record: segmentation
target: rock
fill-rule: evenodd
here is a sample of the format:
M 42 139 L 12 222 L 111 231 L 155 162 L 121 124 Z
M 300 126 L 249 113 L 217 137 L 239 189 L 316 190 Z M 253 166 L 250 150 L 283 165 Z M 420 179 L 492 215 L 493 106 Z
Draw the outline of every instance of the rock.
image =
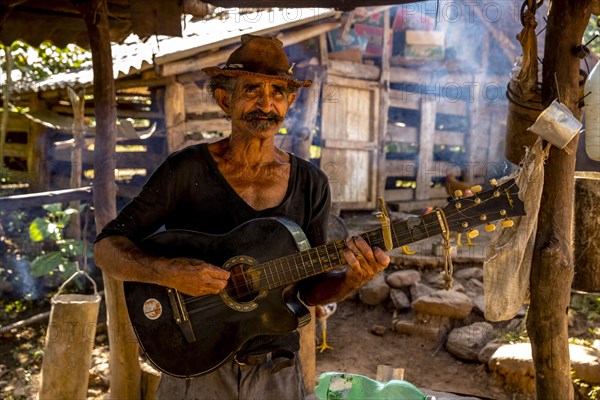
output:
M 571 363 L 571 367 L 575 372 L 575 377 L 592 384 L 600 385 L 600 360 L 596 349 L 573 344 L 569 344 L 569 348 Z
M 488 363 L 488 366 L 491 371 L 495 372 L 503 377 L 506 384 L 514 387 L 531 394 L 535 391 L 534 373 L 531 349 L 530 343 L 519 343 L 500 346 L 493 354 Z
M 446 349 L 452 354 L 461 359 L 468 360 L 477 360 L 481 349 L 493 338 L 494 330 L 493 326 L 486 322 L 478 322 L 470 325 L 454 329 L 450 332 L 446 345 Z
M 401 320 L 394 323 L 393 330 L 398 333 L 416 336 L 427 341 L 431 341 L 438 342 L 447 331 L 447 325 L 438 323 L 438 321 L 431 321 L 425 322 L 405 320 Z
M 385 279 L 383 273 L 379 273 L 374 279 L 370 281 L 358 290 L 359 294 L 359 299 L 365 304 L 374 306 L 378 305 L 388 298 L 390 291 L 390 287 L 386 284 Z
M 415 283 L 421 281 L 421 275 L 418 271 L 414 270 L 403 270 L 394 272 L 389 275 L 386 280 L 389 286 L 393 288 L 401 288 L 413 285 Z
M 395 288 L 390 289 L 390 298 L 395 309 L 400 310 L 406 309 L 411 307 L 411 302 L 405 292 L 401 289 Z
M 97 386 L 109 387 L 110 383 L 110 371 L 108 362 L 104 362 L 95 365 L 90 369 L 89 374 L 90 372 L 89 379 L 90 384 Z
M 0 280 L 0 294 L 2 298 L 6 298 L 8 294 L 12 293 L 13 291 L 13 285 L 9 282 L 3 279 L 4 280 Z
M 498 348 L 504 344 L 498 341 L 494 340 L 491 340 L 493 341 L 488 342 L 480 351 L 478 355 L 477 360 L 483 364 L 488 365 L 489 362 L 491 358 Z
M 415 311 L 427 314 L 447 316 L 451 318 L 460 319 L 464 318 L 470 314 L 473 307 L 473 303 L 469 297 L 462 293 L 455 291 L 438 290 L 428 295 L 421 297 L 414 301 L 412 305 Z
M 468 267 L 470 268 L 465 268 L 458 270 L 454 272 L 454 277 L 460 279 L 467 281 L 473 279 L 483 280 L 483 269 L 480 267 Z
M 479 288 L 482 289 L 484 288 L 484 286 L 481 280 L 473 278 L 468 281 L 468 282 L 474 286 Z
M 423 272 L 421 281 L 429 286 L 433 286 L 440 283 L 440 273 L 438 272 L 430 271 L 426 271 L 424 272 Z
M 15 387 L 13 391 L 13 395 L 17 398 L 25 397 L 27 393 L 26 394 L 26 389 L 24 385 L 23 384 L 19 382 L 20 383 L 15 383 Z
M 520 387 L 532 390 L 534 373 L 531 347 L 530 343 L 517 343 L 519 344 L 506 345 L 500 346 L 489 360 L 488 365 L 491 370 L 499 373 L 512 381 L 511 383 L 520 383 Z M 590 384 L 596 384 L 600 383 L 600 361 L 595 350 L 590 348 L 573 344 L 569 344 L 569 352 L 571 360 L 571 366 L 576 377 Z M 522 384 L 526 382 L 526 387 Z
M 510 320 L 503 330 L 504 332 L 509 333 L 514 333 L 520 330 L 522 331 L 521 327 L 524 321 L 520 318 L 512 318 L 514 319 Z
M 516 317 L 524 318 L 527 314 L 528 309 L 528 305 L 523 305 L 519 310 L 517 314 L 516 313 Z
M 18 380 L 25 380 L 26 376 L 26 372 L 24 368 L 20 367 L 17 367 L 15 371 L 15 375 Z
M 421 282 L 417 282 L 412 285 L 409 288 L 412 301 L 414 301 L 419 298 L 427 295 L 434 292 L 436 290 L 425 284 L 419 283 Z
M 459 282 L 456 280 L 454 280 L 453 283 L 452 287 L 450 290 L 459 292 L 464 293 L 465 293 L 465 289 L 463 285 Z
M 484 295 L 482 294 L 476 296 L 472 298 L 472 300 L 474 304 L 474 311 L 478 314 L 483 316 L 485 312 L 485 302 Z
M 379 336 L 383 336 L 385 333 L 387 329 L 385 326 L 381 325 L 373 325 L 371 329 L 371 332 L 376 335 Z
M 436 390 L 423 389 L 419 389 L 426 395 L 433 396 L 434 399 L 441 400 L 481 400 L 477 397 L 459 395 L 451 393 L 435 391 Z

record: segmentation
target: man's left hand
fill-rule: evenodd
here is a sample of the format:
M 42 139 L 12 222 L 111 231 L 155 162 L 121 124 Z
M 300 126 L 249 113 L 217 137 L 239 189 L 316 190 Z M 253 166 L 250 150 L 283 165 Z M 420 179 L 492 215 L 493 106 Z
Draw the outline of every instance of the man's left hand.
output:
M 344 256 L 348 265 L 346 273 L 345 284 L 350 287 L 358 288 L 372 279 L 380 272 L 388 266 L 390 262 L 390 257 L 381 248 L 377 247 L 371 248 L 367 242 L 360 236 L 357 236 L 346 239 L 346 244 L 347 248 L 344 252 Z

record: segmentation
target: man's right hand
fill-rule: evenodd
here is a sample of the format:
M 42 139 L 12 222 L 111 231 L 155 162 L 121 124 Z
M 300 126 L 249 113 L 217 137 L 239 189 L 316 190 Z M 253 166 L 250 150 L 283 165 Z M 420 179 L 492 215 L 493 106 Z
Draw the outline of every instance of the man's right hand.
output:
M 226 287 L 230 275 L 230 272 L 208 263 L 198 260 L 186 258 L 174 258 L 172 259 L 167 259 L 165 269 L 172 276 L 165 278 L 169 282 L 169 286 L 189 295 L 198 296 L 217 294 Z

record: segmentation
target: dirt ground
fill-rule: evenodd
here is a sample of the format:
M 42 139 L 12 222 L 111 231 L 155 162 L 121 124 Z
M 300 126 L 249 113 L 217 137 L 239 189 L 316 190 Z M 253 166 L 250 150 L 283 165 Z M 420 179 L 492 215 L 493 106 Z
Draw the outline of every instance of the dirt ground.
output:
M 478 363 L 461 362 L 443 348 L 436 352 L 440 345 L 418 336 L 401 335 L 389 329 L 393 313 L 382 306 L 370 307 L 351 300 L 347 300 L 338 304 L 338 308 L 335 314 L 329 318 L 327 325 L 327 341 L 335 349 L 317 353 L 317 376 L 322 372 L 335 371 L 353 373 L 375 378 L 378 365 L 382 364 L 404 369 L 404 379 L 420 388 L 479 397 L 483 399 L 513 400 L 520 399 L 528 399 L 525 395 L 513 392 L 503 386 L 502 381 L 486 371 L 484 366 Z M 387 328 L 382 337 L 371 332 L 372 325 L 381 325 Z
M 418 337 L 397 334 L 389 329 L 392 313 L 383 306 L 370 307 L 353 300 L 346 300 L 338 304 L 337 312 L 328 319 L 328 342 L 334 349 L 317 354 L 317 376 L 323 372 L 338 371 L 365 375 L 374 378 L 379 363 L 405 369 L 404 378 L 418 387 L 479 397 L 483 399 L 520 400 L 528 398 L 514 393 L 502 386 L 502 382 L 486 371 L 482 364 L 461 362 L 441 348 L 434 356 L 438 344 Z M 0 335 L 0 399 L 35 399 L 39 383 L 45 327 L 44 322 L 36 325 L 6 334 Z M 96 363 L 108 360 L 108 348 L 105 333 L 97 336 L 95 353 Z M 89 399 L 106 399 L 108 388 L 97 380 L 90 382 Z M 371 332 L 372 325 L 380 325 L 388 327 L 382 337 Z
M 361 374 L 375 379 L 378 364 L 383 364 L 404 369 L 404 379 L 420 388 L 478 397 L 482 399 L 513 400 L 529 400 L 528 396 L 505 387 L 501 379 L 486 370 L 485 366 L 476 362 L 463 362 L 448 353 L 441 343 L 434 343 L 422 337 L 403 335 L 390 330 L 393 313 L 386 305 L 367 306 L 356 300 L 349 299 L 339 303 L 336 313 L 329 318 L 327 324 L 328 342 L 334 349 L 317 354 L 317 374 L 334 371 Z M 17 400 L 36 398 L 39 382 L 47 320 L 31 326 L 0 334 L 0 399 Z M 27 305 L 27 310 L 17 313 L 8 313 L 0 308 L 0 326 L 5 325 L 49 310 L 49 301 L 40 301 Z M 96 338 L 93 365 L 107 364 L 109 357 L 105 325 L 103 333 L 101 328 Z M 106 377 L 96 378 L 90 384 L 88 399 L 98 400 L 108 398 Z M 368 215 L 368 224 L 363 220 L 349 226 L 350 234 L 354 234 L 357 227 L 363 232 L 371 225 L 377 226 L 376 218 Z M 472 252 L 482 252 L 485 248 L 485 239 L 480 239 L 479 246 L 466 249 L 471 253 L 461 256 L 460 251 L 458 257 L 473 259 L 482 256 Z M 420 246 L 415 246 L 416 251 L 431 252 L 431 242 L 424 241 Z M 587 328 L 584 318 L 579 318 L 581 327 L 574 335 L 585 334 Z M 371 332 L 374 325 L 386 327 L 382 336 Z M 106 320 L 105 312 L 102 306 L 100 323 Z M 422 264 L 428 264 L 432 257 L 422 257 Z

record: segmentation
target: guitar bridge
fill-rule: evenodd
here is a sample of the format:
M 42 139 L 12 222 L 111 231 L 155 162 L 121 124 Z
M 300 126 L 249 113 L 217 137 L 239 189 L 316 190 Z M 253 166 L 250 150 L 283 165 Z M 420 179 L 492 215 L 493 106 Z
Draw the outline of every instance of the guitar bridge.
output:
M 167 292 L 171 305 L 173 312 L 173 316 L 177 324 L 181 330 L 185 338 L 188 343 L 192 343 L 196 341 L 196 340 L 191 323 L 189 319 L 189 315 L 180 292 L 172 288 L 168 288 Z

